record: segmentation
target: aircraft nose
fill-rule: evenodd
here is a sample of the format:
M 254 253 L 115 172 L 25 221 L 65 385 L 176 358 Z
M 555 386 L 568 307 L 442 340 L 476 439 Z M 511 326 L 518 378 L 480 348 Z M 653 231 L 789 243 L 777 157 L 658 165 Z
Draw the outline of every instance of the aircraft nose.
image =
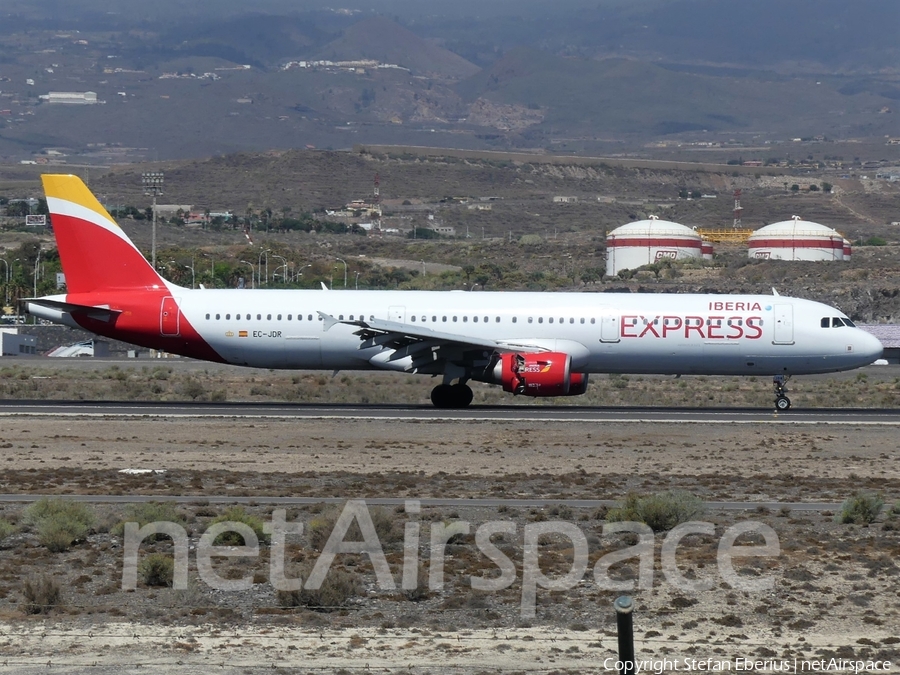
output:
M 863 330 L 858 330 L 859 335 L 855 341 L 854 350 L 861 357 L 865 356 L 868 360 L 867 363 L 871 363 L 883 356 L 883 346 L 877 337 Z

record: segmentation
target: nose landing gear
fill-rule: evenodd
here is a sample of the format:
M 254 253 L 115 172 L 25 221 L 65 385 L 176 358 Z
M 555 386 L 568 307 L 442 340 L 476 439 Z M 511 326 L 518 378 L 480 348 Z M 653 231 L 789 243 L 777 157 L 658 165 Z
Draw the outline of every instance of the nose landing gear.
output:
M 775 399 L 774 403 L 777 411 L 785 411 L 791 408 L 791 402 L 787 395 L 787 381 L 791 377 L 779 374 L 773 377 L 773 383 Z

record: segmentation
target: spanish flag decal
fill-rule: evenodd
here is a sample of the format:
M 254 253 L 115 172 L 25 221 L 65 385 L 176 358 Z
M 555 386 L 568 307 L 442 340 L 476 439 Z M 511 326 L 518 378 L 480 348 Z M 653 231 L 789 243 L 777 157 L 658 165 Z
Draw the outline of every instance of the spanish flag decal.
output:
M 240 338 L 244 338 L 248 337 L 248 331 L 244 330 L 240 330 L 238 333 L 238 337 Z

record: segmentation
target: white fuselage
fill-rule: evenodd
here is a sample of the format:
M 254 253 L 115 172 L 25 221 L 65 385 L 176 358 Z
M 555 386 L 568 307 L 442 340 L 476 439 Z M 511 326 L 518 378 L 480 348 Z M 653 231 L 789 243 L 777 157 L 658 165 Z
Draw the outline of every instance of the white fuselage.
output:
M 777 296 L 645 294 L 386 291 L 198 290 L 171 288 L 182 314 L 212 348 L 230 363 L 258 367 L 297 369 L 407 369 L 402 359 L 391 360 L 388 347 L 375 345 L 362 348 L 357 326 L 323 320 L 322 314 L 341 321 L 375 319 L 405 324 L 415 331 L 429 330 L 471 339 L 488 339 L 514 346 L 523 345 L 571 354 L 574 370 L 587 373 L 727 374 L 795 374 L 831 372 L 864 366 L 881 356 L 882 346 L 873 336 L 851 325 L 842 312 L 817 302 Z

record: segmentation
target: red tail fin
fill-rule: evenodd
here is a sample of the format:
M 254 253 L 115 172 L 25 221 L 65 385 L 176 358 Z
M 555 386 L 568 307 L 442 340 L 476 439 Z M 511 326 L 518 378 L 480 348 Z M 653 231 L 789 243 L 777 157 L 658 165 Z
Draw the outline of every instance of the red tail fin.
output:
M 98 290 L 133 289 L 165 289 L 166 284 L 78 176 L 70 175 L 41 175 L 67 286 L 68 293 L 85 293 Z

